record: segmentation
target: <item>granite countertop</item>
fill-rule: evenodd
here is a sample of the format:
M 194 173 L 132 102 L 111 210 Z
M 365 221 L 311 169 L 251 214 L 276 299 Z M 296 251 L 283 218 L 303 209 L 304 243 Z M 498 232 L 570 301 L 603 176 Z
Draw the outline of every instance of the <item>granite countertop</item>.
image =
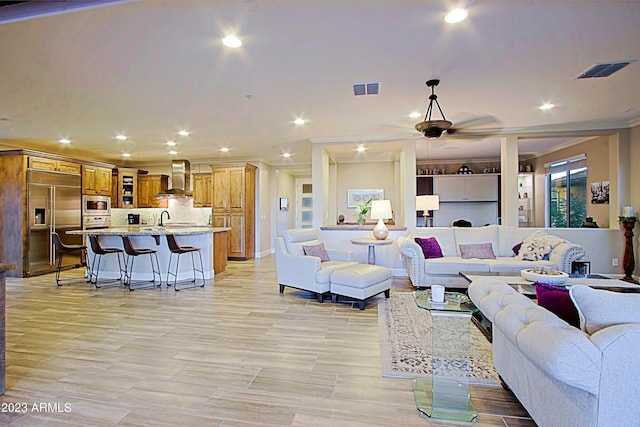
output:
M 224 232 L 232 229 L 228 227 L 194 226 L 190 227 L 163 227 L 141 226 L 129 226 L 125 227 L 117 227 L 104 229 L 80 230 L 68 231 L 67 234 L 80 234 L 84 235 L 88 234 L 97 235 L 114 235 L 118 236 L 125 235 L 165 235 L 169 234 L 180 235 L 189 235 Z

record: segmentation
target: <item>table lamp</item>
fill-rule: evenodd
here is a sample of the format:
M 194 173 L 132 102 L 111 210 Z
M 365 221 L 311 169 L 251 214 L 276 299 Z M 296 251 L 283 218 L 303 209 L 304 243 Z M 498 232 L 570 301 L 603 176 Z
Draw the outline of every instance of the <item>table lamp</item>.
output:
M 439 195 L 421 195 L 416 197 L 416 210 L 422 210 L 423 212 L 425 223 L 425 227 L 429 226 L 428 221 L 429 211 L 439 210 Z
M 378 219 L 378 222 L 374 228 L 373 233 L 374 237 L 378 240 L 382 240 L 386 239 L 389 233 L 388 229 L 384 223 L 384 220 L 392 218 L 392 212 L 391 205 L 389 200 L 373 200 L 371 206 L 371 213 L 370 215 L 371 219 Z

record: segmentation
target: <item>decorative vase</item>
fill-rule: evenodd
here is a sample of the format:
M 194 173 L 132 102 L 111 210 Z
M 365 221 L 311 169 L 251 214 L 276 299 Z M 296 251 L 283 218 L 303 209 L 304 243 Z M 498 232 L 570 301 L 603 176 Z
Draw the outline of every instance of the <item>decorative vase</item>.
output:
M 359 216 L 358 220 L 358 224 L 361 226 L 364 225 L 365 221 L 365 218 L 363 216 Z

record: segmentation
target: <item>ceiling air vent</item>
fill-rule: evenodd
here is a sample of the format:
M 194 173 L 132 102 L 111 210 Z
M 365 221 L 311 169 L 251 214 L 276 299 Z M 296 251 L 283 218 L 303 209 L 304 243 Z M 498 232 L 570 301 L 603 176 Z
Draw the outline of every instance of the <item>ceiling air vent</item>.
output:
M 611 62 L 596 64 L 591 67 L 576 77 L 577 79 L 594 78 L 603 77 L 607 77 L 625 67 L 635 61 L 621 61 L 619 62 Z
M 367 95 L 375 95 L 379 94 L 379 83 L 368 83 L 366 84 L 354 84 L 353 86 L 354 96 Z

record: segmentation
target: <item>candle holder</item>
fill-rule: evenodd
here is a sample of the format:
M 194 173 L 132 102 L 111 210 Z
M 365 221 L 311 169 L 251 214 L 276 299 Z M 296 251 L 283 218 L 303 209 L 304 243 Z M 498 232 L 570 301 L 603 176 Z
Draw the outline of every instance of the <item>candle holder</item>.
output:
M 625 241 L 623 257 L 623 268 L 626 275 L 620 280 L 623 280 L 632 283 L 639 284 L 633 277 L 633 273 L 635 265 L 635 261 L 633 247 L 633 238 L 634 234 L 633 231 L 637 218 L 635 217 L 620 216 L 618 221 L 623 225 Z

